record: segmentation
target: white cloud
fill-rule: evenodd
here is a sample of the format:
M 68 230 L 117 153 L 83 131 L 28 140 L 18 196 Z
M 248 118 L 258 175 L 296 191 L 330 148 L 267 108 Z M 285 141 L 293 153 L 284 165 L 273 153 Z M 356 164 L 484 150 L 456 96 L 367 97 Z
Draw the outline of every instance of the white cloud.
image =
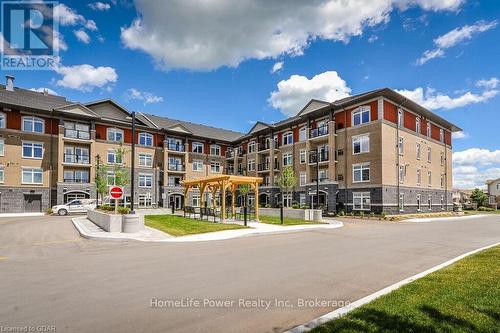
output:
M 196 70 L 211 70 L 224 66 L 235 67 L 247 59 L 277 58 L 282 55 L 300 56 L 311 42 L 317 39 L 348 42 L 351 37 L 361 35 L 365 29 L 389 21 L 391 12 L 396 8 L 406 8 L 417 5 L 425 10 L 457 10 L 464 0 L 380 0 L 376 1 L 354 0 L 317 0 L 313 3 L 299 0 L 284 1 L 278 0 L 238 0 L 236 6 L 233 0 L 205 1 L 135 0 L 135 6 L 140 16 L 127 27 L 121 29 L 121 39 L 126 47 L 144 52 L 152 56 L 157 66 L 163 69 L 181 68 Z
M 468 189 L 477 187 L 484 188 L 486 180 L 500 178 L 500 150 L 491 151 L 487 149 L 475 148 L 471 148 L 463 151 L 455 152 L 452 157 L 453 161 L 453 186 L 457 188 L 466 188 Z
M 86 44 L 89 44 L 90 42 L 90 36 L 82 29 L 78 29 L 80 30 L 75 30 L 74 33 L 78 40 Z
M 488 89 L 493 89 L 497 87 L 500 82 L 499 78 L 493 77 L 491 79 L 487 80 L 483 79 L 476 82 L 476 86 L 478 87 L 482 87 Z
M 284 63 L 283 61 L 279 61 L 281 62 L 276 62 L 273 66 L 271 70 L 271 73 L 275 73 L 281 71 L 283 69 Z
M 157 103 L 163 102 L 163 97 L 157 96 L 152 93 L 148 92 L 140 91 L 134 88 L 131 88 L 126 91 L 125 96 L 126 99 L 131 100 L 129 99 L 139 100 L 143 101 L 144 105 L 148 104 Z
M 89 20 L 85 23 L 85 27 L 90 30 L 92 31 L 96 31 L 98 30 L 95 21 L 91 20 Z
M 378 41 L 378 36 L 374 35 L 371 35 L 368 39 L 367 41 L 370 43 L 374 43 L 377 39 Z
M 344 80 L 340 77 L 336 71 L 328 71 L 317 75 L 309 79 L 307 77 L 298 75 L 292 75 L 289 79 L 280 81 L 277 86 L 277 90 L 272 92 L 268 100 L 272 107 L 278 109 L 287 116 L 293 116 L 304 107 L 309 100 L 314 99 L 324 100 L 330 102 L 349 96 L 351 91 Z
M 423 65 L 428 61 L 435 58 L 444 56 L 445 50 L 455 46 L 463 42 L 471 39 L 479 34 L 495 28 L 499 22 L 495 21 L 487 22 L 485 21 L 480 21 L 472 25 L 466 25 L 462 27 L 454 29 L 445 34 L 438 37 L 433 41 L 436 48 L 431 50 L 427 50 L 423 53 L 422 57 L 417 60 L 417 65 Z
M 451 97 L 444 94 L 436 93 L 435 89 L 418 87 L 413 90 L 395 90 L 399 93 L 407 97 L 417 103 L 430 110 L 445 109 L 451 109 L 465 106 L 470 104 L 474 104 L 488 101 L 490 99 L 496 96 L 500 92 L 497 90 L 486 90 L 479 94 L 476 94 L 469 91 L 461 95 Z
M 455 139 L 463 139 L 471 137 L 466 133 L 462 131 L 458 131 L 460 132 L 453 132 L 452 134 L 452 138 Z
M 77 13 L 77 11 L 61 3 L 54 7 L 54 19 L 59 21 L 60 26 L 75 26 L 79 25 L 93 31 L 97 30 L 96 23 L 92 20 L 88 20 L 82 15 Z
M 47 91 L 49 94 L 58 96 L 59 94 L 53 90 L 49 88 L 45 87 L 42 87 L 38 88 L 30 88 L 29 90 L 42 93 L 45 91 Z
M 105 11 L 110 9 L 111 8 L 110 4 L 101 2 L 97 1 L 99 2 L 96 2 L 88 4 L 89 7 L 94 10 Z
M 118 76 L 115 69 L 111 67 L 96 67 L 86 64 L 70 66 L 59 66 L 55 71 L 63 77 L 56 81 L 56 85 L 68 88 L 75 89 L 86 92 L 92 91 L 96 87 L 102 88 L 110 83 L 113 83 L 117 81 Z

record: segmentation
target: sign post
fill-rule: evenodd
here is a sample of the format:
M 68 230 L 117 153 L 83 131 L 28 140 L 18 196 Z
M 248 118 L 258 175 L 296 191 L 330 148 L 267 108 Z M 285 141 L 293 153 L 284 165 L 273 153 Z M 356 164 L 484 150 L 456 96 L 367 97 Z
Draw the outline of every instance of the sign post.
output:
M 123 196 L 123 188 L 118 186 L 111 186 L 109 189 L 109 195 L 115 202 L 115 214 L 117 214 L 118 208 L 118 199 L 121 199 Z

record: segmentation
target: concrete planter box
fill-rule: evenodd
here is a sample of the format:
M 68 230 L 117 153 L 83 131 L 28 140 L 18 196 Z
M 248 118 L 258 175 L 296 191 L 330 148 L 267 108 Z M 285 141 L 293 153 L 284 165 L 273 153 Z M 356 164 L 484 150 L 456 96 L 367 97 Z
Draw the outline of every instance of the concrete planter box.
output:
M 143 215 L 135 214 L 124 214 L 126 215 L 122 215 L 122 232 L 127 233 L 136 233 L 142 230 L 144 230 L 144 217 Z
M 98 211 L 87 211 L 87 218 L 94 223 L 99 226 L 106 231 L 111 232 L 122 232 L 122 215 L 116 215 Z
M 300 219 L 308 221 L 313 221 L 322 222 L 322 211 L 313 209 L 302 209 L 284 208 L 283 213 L 284 217 L 289 218 Z M 280 208 L 260 208 L 260 215 L 272 216 L 279 217 L 280 215 Z

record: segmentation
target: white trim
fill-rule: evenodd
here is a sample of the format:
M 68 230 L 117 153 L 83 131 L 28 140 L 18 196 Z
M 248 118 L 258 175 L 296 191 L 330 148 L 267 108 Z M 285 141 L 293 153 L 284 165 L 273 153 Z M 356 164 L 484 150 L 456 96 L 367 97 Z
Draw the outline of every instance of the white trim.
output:
M 154 145 L 154 136 L 150 133 L 144 132 L 140 132 L 138 135 L 138 140 L 137 144 L 141 146 L 149 147 L 153 147 Z M 142 144 L 140 143 L 141 139 L 141 135 L 145 137 L 145 141 L 146 143 L 148 137 L 149 138 L 151 139 L 151 145 L 146 144 Z
M 22 140 L 21 143 L 21 158 L 26 159 L 42 160 L 44 156 L 44 143 L 42 142 L 36 141 Z M 24 146 L 25 142 L 27 144 L 40 144 L 42 149 L 42 155 L 41 157 L 29 156 L 24 156 Z M 32 155 L 34 155 L 34 145 L 32 148 Z
M 22 116 L 21 121 L 21 131 L 29 133 L 35 133 L 44 134 L 45 132 L 45 120 L 42 118 L 32 115 L 25 115 L 27 116 Z M 28 131 L 24 129 L 24 120 L 27 118 L 31 118 L 33 125 L 33 129 L 32 131 Z M 34 124 L 36 120 L 42 123 L 42 131 L 40 132 L 38 132 L 34 130 L 35 126 Z
M 113 142 L 124 142 L 124 133 L 123 129 L 115 127 L 108 127 L 106 130 L 106 141 Z M 121 133 L 122 139 L 123 140 L 112 140 L 108 137 L 110 137 L 109 133 L 111 132 L 109 131 L 113 131 L 116 133 L 116 132 Z M 114 135 L 116 138 L 116 134 Z
M 366 124 L 371 122 L 371 106 L 366 104 L 358 107 L 351 112 L 351 127 L 355 127 Z M 360 123 L 356 125 L 354 123 L 354 118 L 355 114 L 359 113 L 361 114 L 367 111 L 369 116 L 367 122 L 363 122 L 362 119 L 362 115 L 360 115 Z

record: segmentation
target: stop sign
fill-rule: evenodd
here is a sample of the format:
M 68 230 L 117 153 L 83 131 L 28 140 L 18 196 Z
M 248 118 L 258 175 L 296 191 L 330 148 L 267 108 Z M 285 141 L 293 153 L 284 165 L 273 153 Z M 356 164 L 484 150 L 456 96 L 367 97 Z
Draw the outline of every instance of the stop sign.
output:
M 123 194 L 123 190 L 122 188 L 117 186 L 114 186 L 110 188 L 109 193 L 112 199 L 118 199 L 122 198 Z

